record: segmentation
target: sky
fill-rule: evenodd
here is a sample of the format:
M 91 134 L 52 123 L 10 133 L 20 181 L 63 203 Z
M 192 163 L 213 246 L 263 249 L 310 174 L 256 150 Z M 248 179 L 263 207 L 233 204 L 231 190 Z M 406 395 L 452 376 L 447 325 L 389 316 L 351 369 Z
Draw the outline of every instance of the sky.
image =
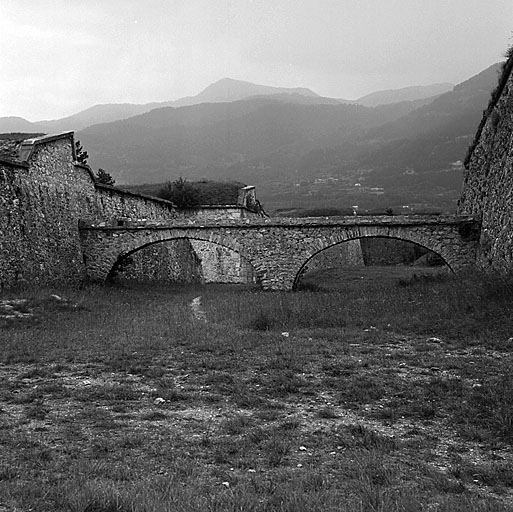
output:
M 504 58 L 504 52 L 513 42 L 513 0 L 0 0 L 0 116 L 19 116 L 31 121 L 62 118 L 101 103 L 143 103 L 172 100 L 198 93 L 211 83 L 226 77 L 267 85 L 287 87 L 307 87 L 324 96 L 354 100 L 373 91 L 444 82 L 460 83 Z

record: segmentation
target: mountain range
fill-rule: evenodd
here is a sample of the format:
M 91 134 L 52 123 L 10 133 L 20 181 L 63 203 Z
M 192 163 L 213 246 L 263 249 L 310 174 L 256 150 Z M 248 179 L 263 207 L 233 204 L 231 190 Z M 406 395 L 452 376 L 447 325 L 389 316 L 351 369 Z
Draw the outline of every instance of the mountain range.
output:
M 77 131 L 96 124 L 106 123 L 129 118 L 141 114 L 145 113 L 157 108 L 190 106 L 205 103 L 233 102 L 251 97 L 274 96 L 281 100 L 296 103 L 319 104 L 335 104 L 346 103 L 373 106 L 403 101 L 421 100 L 451 90 L 454 84 L 436 84 L 425 86 L 418 86 L 386 91 L 380 91 L 364 96 L 357 100 L 346 100 L 323 97 L 307 88 L 290 88 L 266 86 L 229 78 L 223 78 L 207 87 L 196 95 L 168 101 L 142 104 L 123 103 L 115 104 L 102 104 L 93 106 L 76 114 L 58 119 L 32 122 L 20 117 L 0 117 L 0 133 L 17 132 L 33 132 L 56 133 L 68 131 Z
M 100 167 L 111 173 L 119 184 L 156 183 L 179 178 L 236 180 L 257 185 L 259 196 L 267 209 L 306 207 L 358 205 L 365 209 L 377 207 L 454 209 L 461 186 L 462 168 L 461 163 L 497 79 L 498 63 L 459 85 L 437 84 L 376 93 L 351 101 L 323 97 L 306 88 L 287 89 L 264 86 L 228 79 L 219 80 L 195 96 L 163 103 L 99 105 L 64 119 L 34 123 L 18 118 L 0 118 L 0 131 L 55 132 L 73 129 L 90 156 L 89 163 L 95 169 Z

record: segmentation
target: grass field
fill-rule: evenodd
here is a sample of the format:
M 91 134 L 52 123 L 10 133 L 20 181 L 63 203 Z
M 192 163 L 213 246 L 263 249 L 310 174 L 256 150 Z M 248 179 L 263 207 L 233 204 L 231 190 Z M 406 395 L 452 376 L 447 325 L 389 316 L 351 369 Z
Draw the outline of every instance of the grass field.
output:
M 0 310 L 11 314 L 0 318 L 0 502 L 0 511 L 145 512 L 176 511 L 392 511 L 513 511 L 513 280 L 475 276 L 401 274 L 399 269 L 374 269 L 364 277 L 355 270 L 304 277 L 307 290 L 294 293 L 265 292 L 228 286 L 184 287 L 134 286 L 4 292 Z M 307 291 L 315 286 L 330 286 L 330 291 Z M 31 299 L 23 303 L 11 302 L 21 298 Z

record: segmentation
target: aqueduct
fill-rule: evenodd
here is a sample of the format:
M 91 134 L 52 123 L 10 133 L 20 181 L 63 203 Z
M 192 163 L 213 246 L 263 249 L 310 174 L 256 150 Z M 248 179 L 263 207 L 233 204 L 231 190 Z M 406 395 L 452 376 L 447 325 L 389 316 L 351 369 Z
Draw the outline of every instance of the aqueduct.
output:
M 105 281 L 116 267 L 130 254 L 151 244 L 182 238 L 201 240 L 218 244 L 238 252 L 252 264 L 264 289 L 279 290 L 289 290 L 293 288 L 301 268 L 315 254 L 331 246 L 355 239 L 366 237 L 387 237 L 408 241 L 422 246 L 440 255 L 451 269 L 455 271 L 474 265 L 480 232 L 479 222 L 472 216 L 374 216 L 367 217 L 312 218 L 304 219 L 281 218 L 267 219 L 254 218 L 237 220 L 194 222 L 128 222 L 122 226 L 108 226 L 92 223 L 80 223 L 80 236 L 87 276 L 92 280 Z

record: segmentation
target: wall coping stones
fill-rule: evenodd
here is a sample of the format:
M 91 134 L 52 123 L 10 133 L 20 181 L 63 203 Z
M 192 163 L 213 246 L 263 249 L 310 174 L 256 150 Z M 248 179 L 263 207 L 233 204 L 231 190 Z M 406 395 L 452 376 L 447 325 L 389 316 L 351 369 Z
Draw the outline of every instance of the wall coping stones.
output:
M 169 206 L 175 209 L 175 205 L 171 202 L 167 200 L 153 196 L 148 195 L 129 191 L 119 188 L 96 182 L 95 179 L 95 188 L 106 191 L 111 192 L 115 194 L 128 196 L 152 201 L 160 204 L 164 204 Z M 90 169 L 87 165 L 86 167 Z
M 225 209 L 240 210 L 244 210 L 249 212 L 254 214 L 254 212 L 246 207 L 241 205 L 231 204 L 209 204 L 201 205 L 201 204 L 197 206 L 181 208 L 179 211 L 196 211 L 213 209 Z
M 29 163 L 18 160 L 12 160 L 5 158 L 0 158 L 0 164 L 4 165 L 8 165 L 14 167 L 18 167 L 26 169 L 30 168 L 29 167 Z

